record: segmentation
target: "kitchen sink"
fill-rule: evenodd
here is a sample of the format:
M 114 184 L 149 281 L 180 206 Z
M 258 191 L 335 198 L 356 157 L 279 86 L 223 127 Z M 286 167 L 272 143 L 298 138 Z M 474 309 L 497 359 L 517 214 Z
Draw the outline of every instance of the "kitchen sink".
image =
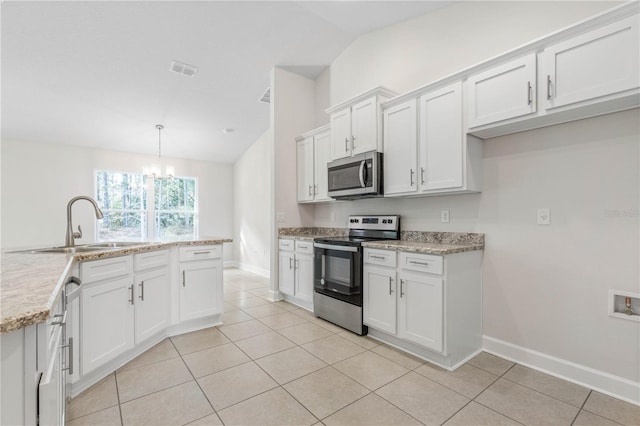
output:
M 101 242 L 99 243 L 95 243 L 73 246 L 50 247 L 18 251 L 16 252 L 29 253 L 53 253 L 70 254 L 111 250 L 143 245 L 149 244 L 145 242 Z

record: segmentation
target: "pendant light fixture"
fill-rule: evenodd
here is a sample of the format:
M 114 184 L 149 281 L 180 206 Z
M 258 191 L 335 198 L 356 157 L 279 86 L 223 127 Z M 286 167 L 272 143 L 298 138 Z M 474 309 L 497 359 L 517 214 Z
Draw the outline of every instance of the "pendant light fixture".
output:
M 165 172 L 163 175 L 162 170 L 161 147 L 161 132 L 164 128 L 164 126 L 160 124 L 155 126 L 158 131 L 158 162 L 149 166 L 144 168 L 144 176 L 149 178 L 158 179 L 173 179 L 174 175 L 174 170 L 173 166 L 169 165 L 165 165 Z

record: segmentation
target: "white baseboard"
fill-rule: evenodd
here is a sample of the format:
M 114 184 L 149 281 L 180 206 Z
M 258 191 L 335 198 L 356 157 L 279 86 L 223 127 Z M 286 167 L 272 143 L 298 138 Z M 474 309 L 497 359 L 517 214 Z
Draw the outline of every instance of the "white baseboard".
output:
M 235 261 L 224 261 L 224 267 L 234 267 L 246 271 L 259 275 L 266 278 L 270 278 L 270 271 L 267 269 L 260 268 L 252 265 Z
M 483 340 L 483 347 L 484 351 L 528 367 L 594 390 L 613 397 L 629 402 L 636 405 L 640 405 L 640 383 L 566 360 L 484 335 Z

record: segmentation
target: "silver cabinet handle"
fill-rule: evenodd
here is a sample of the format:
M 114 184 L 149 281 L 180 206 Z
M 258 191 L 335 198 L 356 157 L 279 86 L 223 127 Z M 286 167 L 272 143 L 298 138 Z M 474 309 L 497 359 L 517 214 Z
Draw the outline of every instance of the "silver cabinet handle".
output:
M 410 186 L 413 186 L 414 184 L 414 175 L 415 171 L 412 169 L 410 169 Z
M 528 105 L 531 105 L 532 103 L 532 86 L 530 81 L 528 81 L 527 86 L 527 95 Z
M 134 297 L 133 293 L 134 289 L 134 285 L 132 284 L 130 287 L 129 285 L 130 297 L 129 301 L 132 306 L 134 303 Z
M 550 100 L 551 98 L 551 79 L 550 75 L 547 75 L 547 100 Z
M 142 301 L 144 301 L 144 281 L 141 281 L 140 285 L 139 283 L 140 290 L 140 294 L 139 299 Z
M 61 349 L 68 348 L 68 367 L 62 369 L 62 371 L 68 371 L 68 375 L 72 375 L 74 371 L 73 356 L 74 351 L 73 350 L 73 339 L 71 336 L 68 340 L 68 344 L 67 345 L 63 345 L 62 344 Z
M 412 264 L 426 266 L 430 265 L 429 264 L 428 262 L 422 262 L 414 261 L 410 260 L 409 263 Z
M 424 176 L 424 171 L 425 173 L 424 167 L 421 167 L 421 185 L 424 185 L 425 181 Z
M 404 281 L 402 278 L 400 281 L 400 297 L 402 298 L 404 295 L 403 289 Z
M 389 295 L 392 295 L 393 292 L 392 287 L 392 282 L 393 280 L 390 276 L 389 278 Z
M 199 251 L 197 252 L 193 252 L 194 255 L 206 254 L 210 254 L 212 252 L 210 251 Z
M 349 150 L 349 139 L 347 138 L 345 138 L 345 152 L 348 152 Z
M 383 260 L 387 259 L 384 256 L 370 255 L 370 257 L 376 259 Z
M 183 270 L 182 273 L 182 283 L 183 287 L 186 287 L 186 270 Z

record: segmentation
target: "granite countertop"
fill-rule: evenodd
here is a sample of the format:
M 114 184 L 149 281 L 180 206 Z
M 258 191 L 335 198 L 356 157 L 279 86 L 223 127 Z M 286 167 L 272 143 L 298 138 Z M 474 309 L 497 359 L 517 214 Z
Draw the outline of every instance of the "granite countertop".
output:
M 0 334 L 2 334 L 45 321 L 49 317 L 51 309 L 57 299 L 74 262 L 94 260 L 162 249 L 175 246 L 204 245 L 216 245 L 233 241 L 228 238 L 205 237 L 196 239 L 140 243 L 140 245 L 72 254 L 67 255 L 54 253 L 31 253 L 27 250 L 18 251 L 3 250 L 1 257 L 0 310 Z
M 398 240 L 391 241 L 376 241 L 363 243 L 364 247 L 369 248 L 386 249 L 436 255 L 446 255 L 464 252 L 484 249 L 484 245 L 472 244 L 446 244 L 426 242 L 422 242 Z

